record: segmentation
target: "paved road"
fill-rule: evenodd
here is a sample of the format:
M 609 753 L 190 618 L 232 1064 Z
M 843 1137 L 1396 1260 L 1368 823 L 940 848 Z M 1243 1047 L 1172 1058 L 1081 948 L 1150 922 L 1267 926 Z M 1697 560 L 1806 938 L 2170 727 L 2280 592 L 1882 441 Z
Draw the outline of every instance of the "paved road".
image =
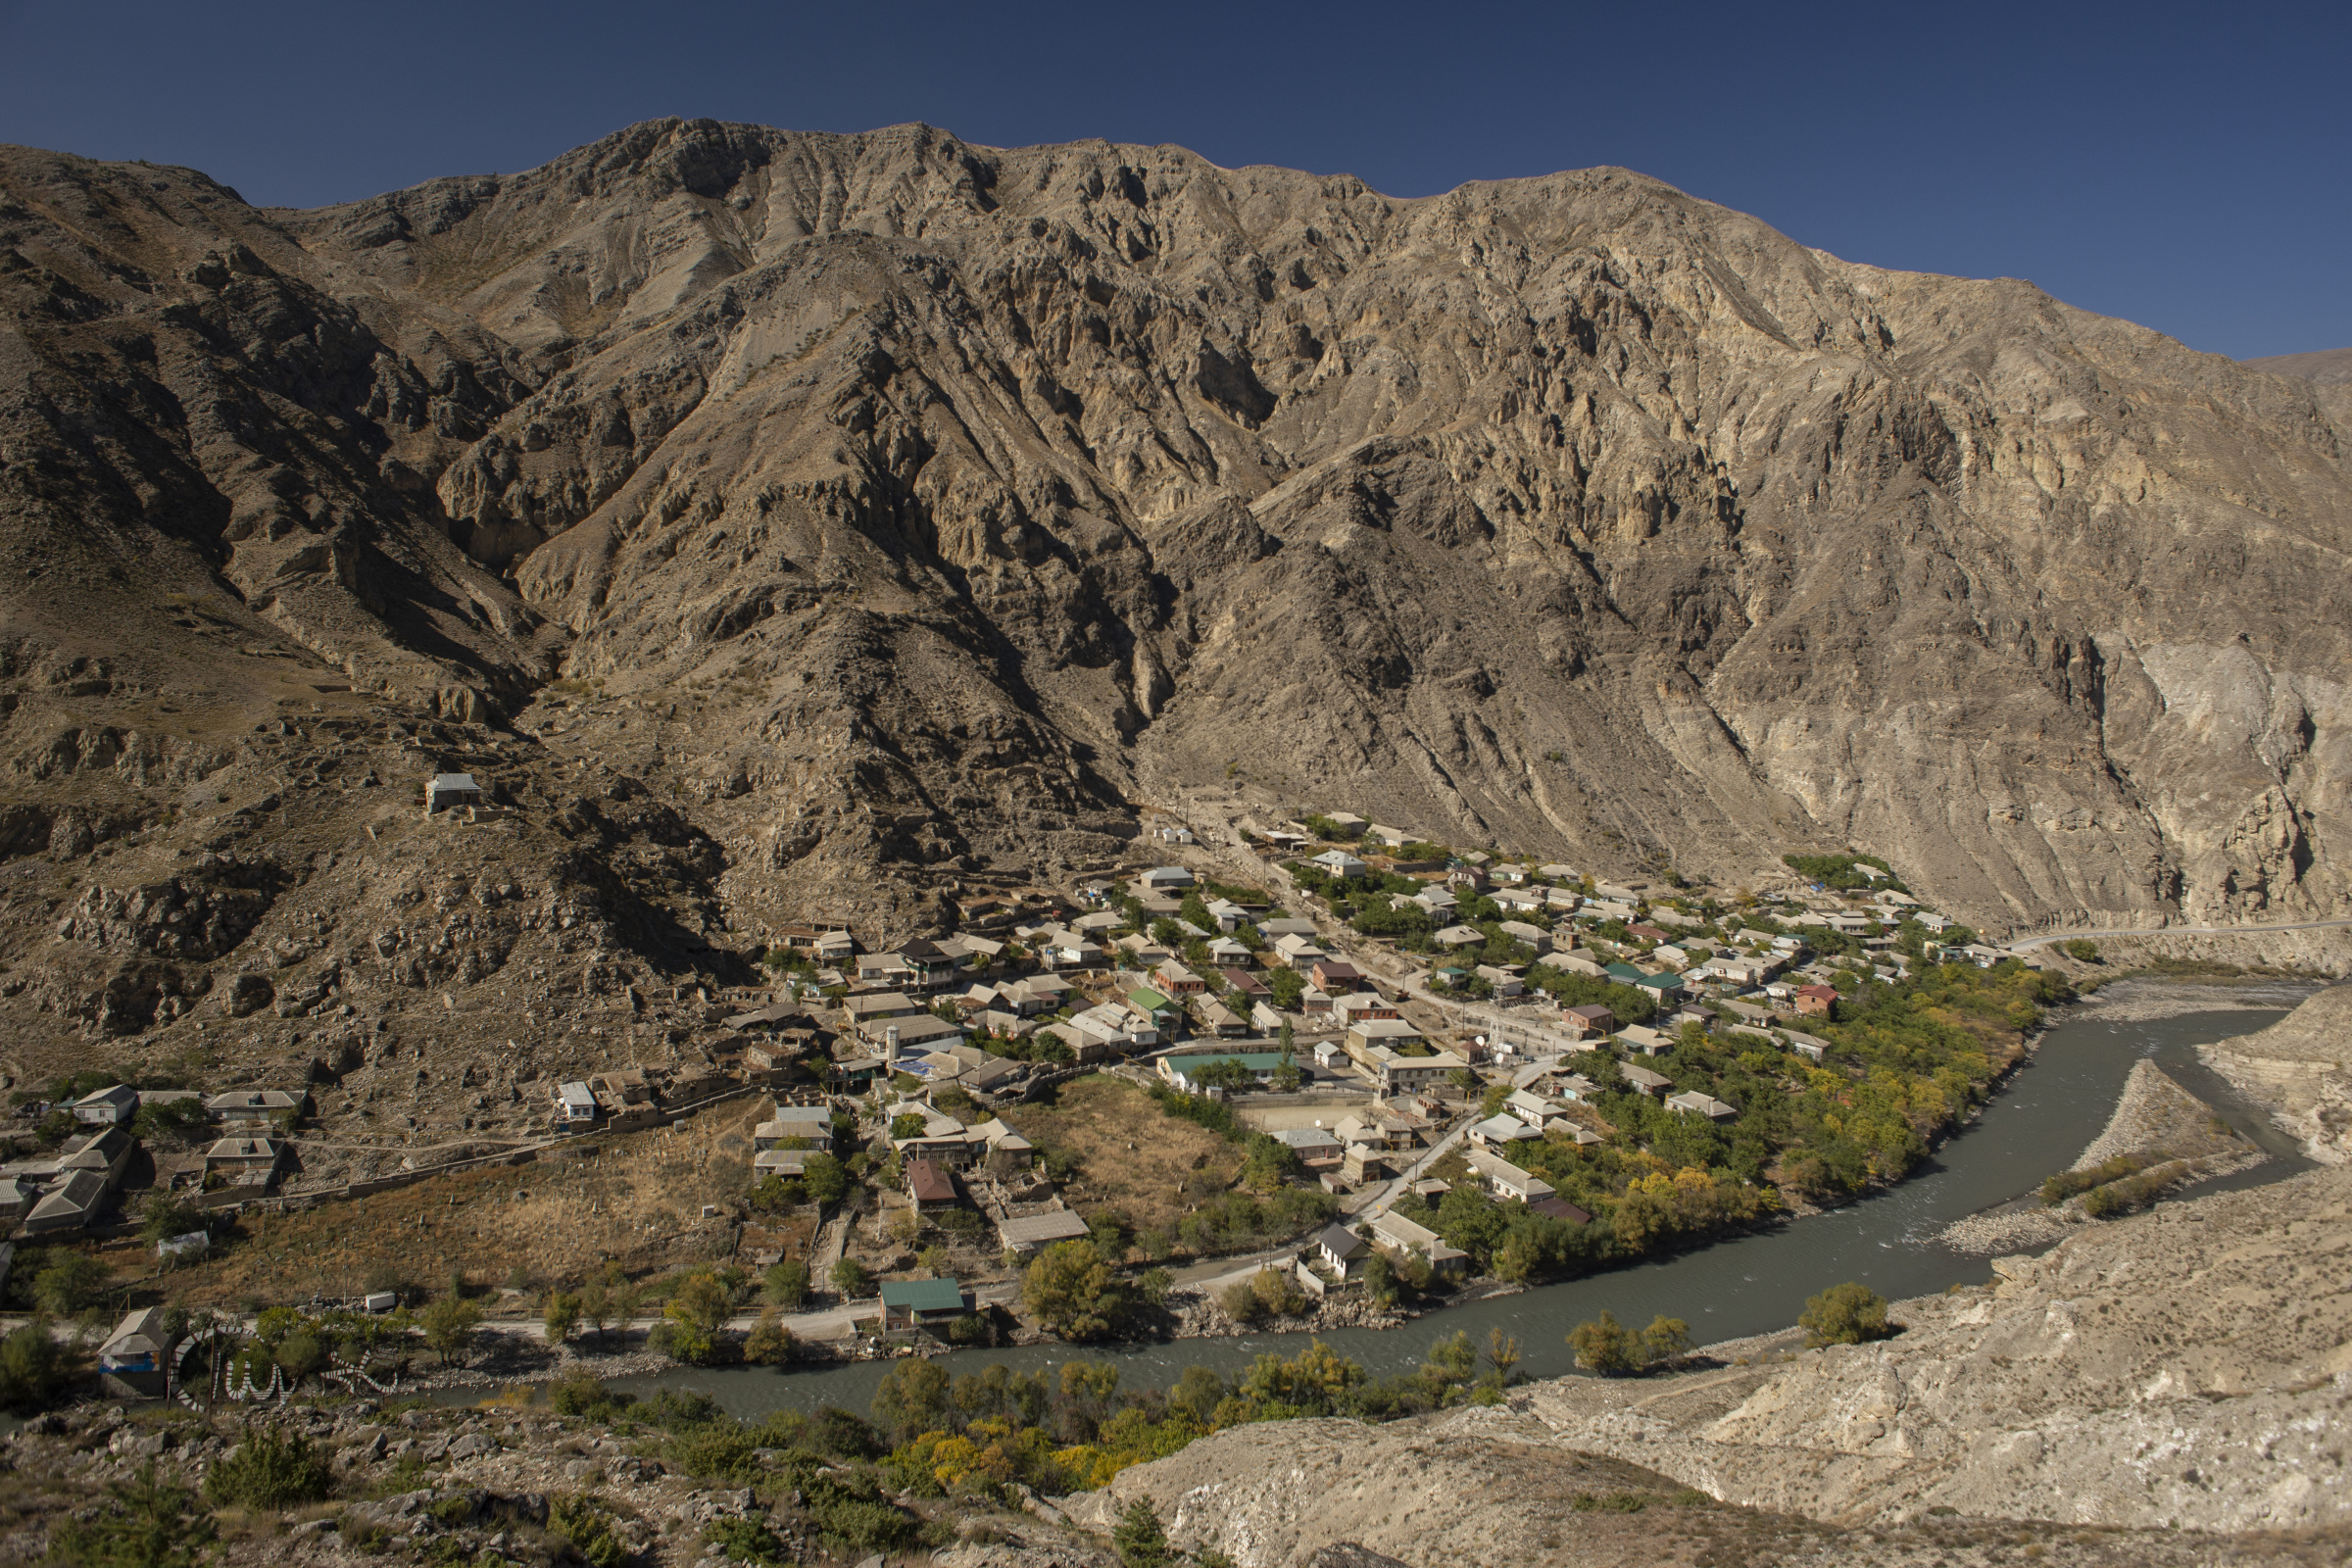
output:
M 2093 930 L 2058 931 L 2007 943 L 2006 951 L 2021 953 L 2056 942 L 2084 938 L 2123 938 L 2188 934 L 2211 935 L 2234 935 L 2352 927 L 2352 919 L 2332 919 L 2318 921 L 2257 925 L 2204 926 L 2171 926 Z
M 1431 1148 L 1404 1172 L 1388 1185 L 1376 1199 L 1357 1209 L 1348 1211 L 1353 1219 L 1369 1220 L 1385 1212 L 1396 1200 L 1405 1194 L 1427 1169 L 1466 1136 L 1474 1117 L 1466 1113 L 1461 1122 Z

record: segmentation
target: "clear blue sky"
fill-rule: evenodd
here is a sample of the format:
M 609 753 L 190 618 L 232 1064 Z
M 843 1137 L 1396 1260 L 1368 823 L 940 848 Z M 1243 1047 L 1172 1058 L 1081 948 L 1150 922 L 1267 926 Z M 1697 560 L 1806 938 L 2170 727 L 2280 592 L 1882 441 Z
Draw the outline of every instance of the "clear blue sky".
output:
M 199 167 L 260 204 L 320 205 L 453 173 L 519 171 L 637 120 L 677 114 L 846 131 L 921 119 L 977 142 L 1010 145 L 1090 137 L 1183 144 L 1223 165 L 1265 163 L 1355 174 L 1393 195 L 1428 195 L 1465 181 L 1613 163 L 1761 217 L 1797 239 L 1858 262 L 1954 273 L 2029 277 L 2071 304 L 2141 321 L 2198 347 L 2242 358 L 2352 344 L 2352 5 L 2131 6 L 2059 0 L 1971 5 L 1322 5 L 640 4 L 273 4 L 0 0 L 0 141 Z

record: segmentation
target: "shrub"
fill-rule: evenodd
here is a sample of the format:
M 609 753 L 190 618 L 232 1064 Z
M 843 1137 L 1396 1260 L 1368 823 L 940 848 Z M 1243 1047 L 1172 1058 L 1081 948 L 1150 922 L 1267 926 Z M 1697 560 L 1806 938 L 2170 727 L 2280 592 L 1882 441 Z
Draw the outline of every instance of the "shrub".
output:
M 1304 1292 L 1291 1273 L 1269 1267 L 1260 1270 L 1250 1282 L 1250 1289 L 1266 1311 L 1274 1316 L 1298 1316 L 1305 1311 L 1309 1303 Z
M 206 1476 L 205 1491 L 216 1502 L 263 1510 L 278 1510 L 326 1497 L 333 1482 L 325 1456 L 315 1450 L 307 1436 L 272 1425 L 249 1427 L 236 1449 L 214 1464 Z
M 1808 1347 L 1817 1348 L 1835 1344 L 1856 1344 L 1887 1338 L 1897 1329 L 1886 1319 L 1887 1303 L 1880 1295 L 1852 1281 L 1832 1287 L 1809 1298 L 1799 1322 L 1806 1330 Z
M 772 1308 L 762 1314 L 747 1338 L 744 1347 L 744 1356 L 750 1362 L 760 1365 L 779 1366 L 788 1363 L 793 1357 L 795 1342 L 791 1331 L 780 1323 Z
M 550 1501 L 549 1530 L 568 1542 L 590 1568 L 620 1568 L 626 1554 L 612 1527 L 609 1514 L 593 1498 L 561 1496 Z
M 100 1301 L 108 1281 L 107 1271 L 95 1258 L 74 1251 L 54 1251 L 32 1281 L 35 1307 L 58 1317 L 70 1317 Z
M 66 1352 L 54 1337 L 48 1316 L 36 1312 L 32 1318 L 0 1340 L 0 1406 L 19 1411 L 32 1411 L 51 1401 L 67 1385 L 70 1370 Z
M 194 1491 L 159 1481 L 154 1460 L 148 1460 L 132 1480 L 108 1485 L 109 1500 L 87 1523 L 70 1520 L 58 1531 L 53 1553 L 55 1561 L 82 1568 L 195 1568 L 217 1533 Z
M 1598 1319 L 1579 1324 L 1567 1337 L 1581 1367 L 1608 1376 L 1632 1375 L 1688 1353 L 1690 1347 L 1687 1322 L 1658 1315 L 1646 1330 L 1637 1331 L 1618 1323 L 1606 1309 Z
M 737 1517 L 713 1520 L 705 1530 L 704 1541 L 720 1547 L 724 1557 L 737 1561 L 767 1565 L 782 1564 L 790 1560 L 784 1544 L 764 1524 L 750 1518 Z
M 569 1338 L 580 1318 L 582 1305 L 579 1295 L 554 1291 L 545 1303 L 543 1319 L 546 1341 L 551 1346 L 560 1346 Z
M 1122 1568 L 1160 1568 L 1173 1560 L 1162 1525 L 1150 1499 L 1139 1497 L 1129 1508 L 1113 1531 L 1112 1542 Z
M 856 1298 L 868 1294 L 873 1288 L 872 1276 L 862 1263 L 852 1257 L 844 1256 L 832 1267 L 831 1278 L 836 1290 L 846 1298 Z
M 768 1300 L 778 1307 L 787 1310 L 796 1310 L 806 1301 L 810 1286 L 809 1275 L 806 1263 L 795 1260 L 777 1262 L 767 1269 L 763 1278 L 764 1293 Z
M 454 1292 L 431 1302 L 422 1314 L 421 1323 L 425 1343 L 436 1354 L 443 1366 L 462 1363 L 472 1344 L 481 1318 L 480 1310 L 475 1304 L 463 1298 Z
M 2081 962 L 2095 963 L 2100 961 L 2100 954 L 2096 943 L 2088 939 L 2078 938 L 2061 943 L 2062 951 L 2069 956 Z
M 622 1410 L 636 1401 L 633 1394 L 609 1390 L 598 1379 L 582 1374 L 554 1385 L 550 1392 L 552 1407 L 560 1414 L 608 1424 Z
M 1220 1294 L 1218 1300 L 1221 1309 L 1237 1323 L 1253 1323 L 1265 1310 L 1250 1281 L 1239 1281 Z

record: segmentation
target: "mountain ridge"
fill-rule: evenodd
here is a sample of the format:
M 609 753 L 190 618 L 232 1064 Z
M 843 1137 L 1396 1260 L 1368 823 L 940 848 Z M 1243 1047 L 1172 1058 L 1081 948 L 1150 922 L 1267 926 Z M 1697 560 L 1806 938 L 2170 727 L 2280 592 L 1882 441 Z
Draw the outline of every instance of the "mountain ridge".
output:
M 924 125 L 843 136 L 662 120 L 629 127 L 517 175 L 453 177 L 308 213 L 250 209 L 204 176 L 13 149 L 0 154 L 17 317 L 5 525 L 32 578 L 8 607 L 30 668 L 74 643 L 74 621 L 139 625 L 153 692 L 220 657 L 152 603 L 162 583 L 405 712 L 545 732 L 559 679 L 578 687 L 559 719 L 609 767 L 655 782 L 722 851 L 708 918 L 755 929 L 800 918 L 936 926 L 943 878 L 1099 859 L 1134 837 L 1136 806 L 1226 779 L 1274 803 L 1347 805 L 1451 839 L 1739 882 L 1793 848 L 1862 844 L 1980 922 L 2343 910 L 2352 770 L 2342 563 L 2352 523 L 2342 393 L 2246 370 L 2018 284 L 1869 270 L 1630 171 L 1580 171 L 1389 199 L 1358 181 L 1108 143 L 984 149 Z M 20 779 L 71 725 L 34 681 L 10 726 Z M 619 717 L 694 691 L 689 720 Z M 60 576 L 102 533 L 122 547 Z

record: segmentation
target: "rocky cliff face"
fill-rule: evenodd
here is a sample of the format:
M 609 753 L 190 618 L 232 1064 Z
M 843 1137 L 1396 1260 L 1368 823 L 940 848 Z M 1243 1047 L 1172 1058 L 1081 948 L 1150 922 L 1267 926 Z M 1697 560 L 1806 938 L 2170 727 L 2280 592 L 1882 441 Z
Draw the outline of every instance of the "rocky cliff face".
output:
M 2236 366 L 2005 283 L 1853 267 L 1637 174 L 1603 169 L 1396 201 L 1348 178 L 1214 167 L 1173 147 L 979 148 L 920 125 L 845 138 L 674 120 L 636 126 L 521 175 L 451 179 L 322 212 L 259 211 L 195 172 L 14 149 L 0 156 L 1 508 L 9 753 L 24 844 L 150 827 L 263 724 L 338 704 L 402 725 L 521 723 L 513 765 L 544 781 L 602 765 L 647 781 L 721 850 L 714 908 L 743 924 L 811 916 L 924 924 L 941 875 L 1097 858 L 1134 832 L 1134 802 L 1231 775 L 1288 801 L 1350 806 L 1449 838 L 1739 878 L 1793 845 L 1862 843 L 1980 920 L 2339 911 L 2351 901 L 2352 702 L 2342 681 L 2352 613 L 2351 393 Z
M 2255 1102 L 2266 1107 L 2279 1126 L 2301 1141 L 2305 1154 L 2324 1164 L 2343 1165 L 2352 1153 L 2352 986 L 2334 986 L 2319 993 L 2278 1023 L 2257 1033 L 2200 1048 L 2200 1056 Z

